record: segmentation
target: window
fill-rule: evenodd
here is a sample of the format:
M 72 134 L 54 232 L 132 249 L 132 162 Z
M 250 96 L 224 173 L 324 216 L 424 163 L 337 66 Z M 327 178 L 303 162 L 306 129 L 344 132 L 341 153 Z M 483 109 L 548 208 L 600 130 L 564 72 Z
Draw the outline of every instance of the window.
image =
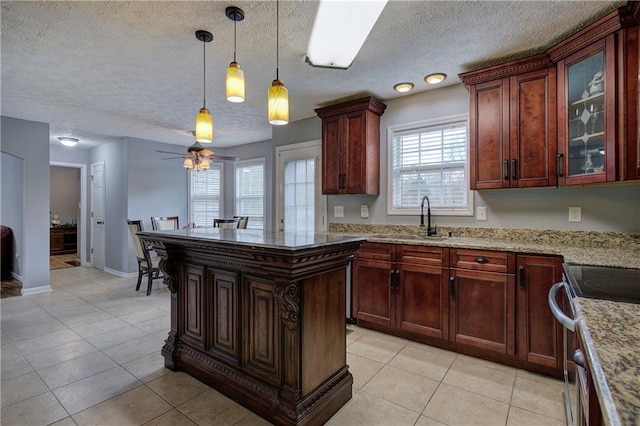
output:
M 264 183 L 265 167 L 265 160 L 263 158 L 236 162 L 235 167 L 235 216 L 248 216 L 249 220 L 247 224 L 247 229 L 264 229 L 264 200 L 265 187 Z
M 432 213 L 442 215 L 472 215 L 473 201 L 469 188 L 468 169 L 468 131 L 467 116 L 464 115 L 401 126 L 389 127 L 389 187 L 388 214 L 416 214 L 420 212 L 420 204 L 424 194 L 429 197 Z
M 189 221 L 199 227 L 209 227 L 213 226 L 214 218 L 219 218 L 222 210 L 222 201 L 221 194 L 223 165 L 221 164 L 212 162 L 209 170 L 201 171 L 189 170 L 189 179 L 190 183 L 189 188 L 190 199 L 189 206 Z

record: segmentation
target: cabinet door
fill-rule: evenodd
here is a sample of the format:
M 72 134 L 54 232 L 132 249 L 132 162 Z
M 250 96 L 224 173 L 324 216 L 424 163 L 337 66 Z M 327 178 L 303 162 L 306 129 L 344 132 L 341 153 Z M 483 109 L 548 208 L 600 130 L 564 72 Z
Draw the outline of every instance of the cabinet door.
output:
M 212 350 L 232 363 L 237 364 L 239 359 L 238 316 L 239 311 L 238 304 L 238 289 L 237 274 L 230 272 L 218 270 L 209 270 L 208 275 L 208 287 L 213 293 L 213 300 L 211 312 L 212 317 L 210 323 L 214 325 L 211 330 L 212 334 L 211 340 L 212 344 Z
M 562 327 L 554 318 L 548 306 L 548 296 L 549 290 L 553 284 L 562 280 L 562 260 L 554 257 L 540 256 L 518 256 L 517 297 L 518 327 L 518 353 L 520 358 L 528 362 L 555 368 L 562 368 Z
M 50 230 L 50 252 L 61 252 L 64 248 L 64 235 L 62 230 Z
M 343 135 L 346 146 L 346 152 L 342 152 L 342 160 L 346 160 L 343 165 L 341 170 L 342 176 L 342 192 L 349 194 L 359 194 L 366 193 L 365 183 L 367 163 L 366 152 L 366 111 L 362 110 L 345 114 L 343 118 Z
M 613 34 L 566 58 L 558 63 L 558 102 L 559 112 L 558 143 L 563 165 L 559 172 L 560 176 L 559 182 L 566 185 L 591 183 L 612 181 L 616 179 L 616 112 L 615 99 L 616 91 L 615 58 L 614 51 L 615 41 Z
M 494 189 L 509 185 L 509 175 L 504 163 L 509 157 L 509 79 L 503 79 L 470 86 L 471 105 L 470 118 L 470 180 L 471 189 Z
M 620 111 L 626 112 L 618 115 L 623 133 L 621 139 L 624 145 L 623 152 L 626 160 L 621 175 L 621 180 L 628 180 L 640 179 L 640 86 L 638 76 L 640 72 L 640 26 L 620 30 L 622 39 L 626 40 L 619 47 L 622 51 L 617 54 L 621 64 L 620 69 L 624 70 L 624 83 L 620 90 L 617 105 Z
M 511 275 L 487 272 L 452 269 L 450 286 L 451 316 L 450 333 L 454 342 L 478 348 L 511 355 L 515 354 L 515 277 Z
M 322 145 L 323 157 L 322 163 L 323 167 L 322 182 L 322 194 L 338 194 L 341 188 L 342 178 L 341 174 L 342 167 L 343 145 L 341 119 L 339 115 L 326 117 L 322 121 L 322 137 L 323 141 Z
M 414 333 L 448 340 L 448 316 L 449 312 L 447 288 L 448 280 L 448 268 L 425 266 L 410 264 L 400 264 L 399 286 L 396 290 L 396 327 Z
M 180 290 L 182 293 L 179 299 L 183 305 L 181 310 L 184 317 L 180 322 L 184 325 L 184 334 L 181 338 L 198 347 L 204 348 L 206 344 L 205 340 L 206 332 L 205 328 L 207 323 L 204 319 L 206 315 L 205 311 L 207 308 L 204 283 L 204 270 L 203 266 L 185 264 L 182 269 L 183 279 L 181 280 Z
M 391 284 L 393 263 L 389 262 L 373 260 L 364 260 L 356 259 L 353 263 L 353 287 L 354 307 L 355 317 L 359 320 L 365 321 L 390 327 L 393 325 L 393 312 L 392 307 L 395 302 Z
M 556 154 L 557 150 L 556 123 L 556 73 L 554 68 L 550 68 L 531 72 L 511 77 L 510 86 L 511 95 L 510 118 L 510 157 L 508 166 L 509 187 L 535 187 L 554 186 L 557 182 Z

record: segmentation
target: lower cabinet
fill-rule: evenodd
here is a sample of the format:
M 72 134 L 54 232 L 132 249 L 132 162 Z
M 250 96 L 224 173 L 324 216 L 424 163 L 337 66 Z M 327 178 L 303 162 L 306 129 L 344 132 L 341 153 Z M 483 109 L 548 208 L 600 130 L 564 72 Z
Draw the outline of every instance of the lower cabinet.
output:
M 586 350 L 579 333 L 576 329 L 577 348 L 583 356 L 578 360 L 574 355 L 574 361 L 580 362 L 576 366 L 577 394 L 577 405 L 578 411 L 575 416 L 577 426 L 597 426 L 604 425 L 604 422 L 593 379 L 591 375 L 591 369 L 586 354 Z
M 548 308 L 547 297 L 550 287 L 561 279 L 562 259 L 556 256 L 530 255 L 482 250 L 379 243 L 364 243 L 356 254 L 353 266 L 353 312 L 360 325 L 418 340 L 431 342 L 455 350 L 461 350 L 478 355 L 495 354 L 501 359 L 520 366 L 528 366 L 552 374 L 560 372 L 562 356 L 562 330 Z

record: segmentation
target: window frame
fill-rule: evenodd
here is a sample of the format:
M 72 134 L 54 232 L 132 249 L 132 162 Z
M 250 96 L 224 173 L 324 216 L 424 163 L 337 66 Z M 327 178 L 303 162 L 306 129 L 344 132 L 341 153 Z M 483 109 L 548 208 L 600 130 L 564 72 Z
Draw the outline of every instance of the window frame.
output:
M 394 186 L 393 153 L 394 136 L 396 133 L 405 132 L 422 128 L 443 126 L 459 122 L 465 122 L 467 131 L 467 160 L 464 167 L 467 196 L 467 203 L 466 208 L 455 209 L 450 207 L 446 208 L 432 206 L 431 211 L 432 215 L 441 216 L 473 216 L 474 196 L 474 192 L 470 188 L 470 181 L 469 177 L 470 167 L 470 144 L 469 121 L 469 114 L 458 114 L 454 115 L 420 121 L 389 126 L 387 128 L 387 215 L 391 216 L 395 215 L 402 216 L 414 216 L 420 214 L 420 206 L 418 203 L 415 208 L 404 208 L 402 209 L 394 208 L 393 203 L 394 194 L 393 191 Z
M 252 229 L 264 230 L 266 225 L 266 178 L 267 180 L 266 171 L 266 157 L 257 157 L 257 158 L 241 160 L 234 162 L 233 178 L 234 180 L 233 192 L 234 216 L 240 216 L 237 211 L 238 183 L 236 174 L 238 167 L 261 164 L 263 168 L 262 202 L 263 205 L 262 228 L 254 228 L 252 226 L 251 215 L 248 224 L 247 228 Z
M 210 169 L 206 171 L 197 171 L 194 169 L 187 169 L 186 178 L 187 176 L 187 213 L 188 223 L 192 223 L 192 190 L 191 179 L 192 181 L 191 173 L 207 173 L 213 169 L 220 169 L 220 190 L 219 211 L 219 215 L 223 215 L 224 209 L 224 163 L 220 162 L 210 161 Z M 210 222 L 204 226 L 198 225 L 198 227 L 213 227 L 213 217 Z

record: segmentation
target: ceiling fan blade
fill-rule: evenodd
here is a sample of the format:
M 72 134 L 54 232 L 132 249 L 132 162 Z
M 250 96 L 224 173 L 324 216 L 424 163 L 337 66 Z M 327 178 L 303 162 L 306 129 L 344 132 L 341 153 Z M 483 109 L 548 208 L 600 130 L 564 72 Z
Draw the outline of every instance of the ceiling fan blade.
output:
M 183 159 L 186 157 L 184 156 L 179 156 L 175 157 L 172 157 L 162 158 L 162 160 L 177 159 Z
M 213 160 L 233 161 L 237 161 L 240 159 L 237 157 L 229 156 L 215 155 L 206 156 Z
M 180 153 L 165 151 L 160 150 L 156 150 L 156 152 L 161 153 L 170 154 L 181 155 L 185 155 L 181 153 Z
M 210 156 L 214 154 L 214 152 L 210 150 L 205 148 L 200 151 L 199 152 L 200 155 L 205 156 Z

